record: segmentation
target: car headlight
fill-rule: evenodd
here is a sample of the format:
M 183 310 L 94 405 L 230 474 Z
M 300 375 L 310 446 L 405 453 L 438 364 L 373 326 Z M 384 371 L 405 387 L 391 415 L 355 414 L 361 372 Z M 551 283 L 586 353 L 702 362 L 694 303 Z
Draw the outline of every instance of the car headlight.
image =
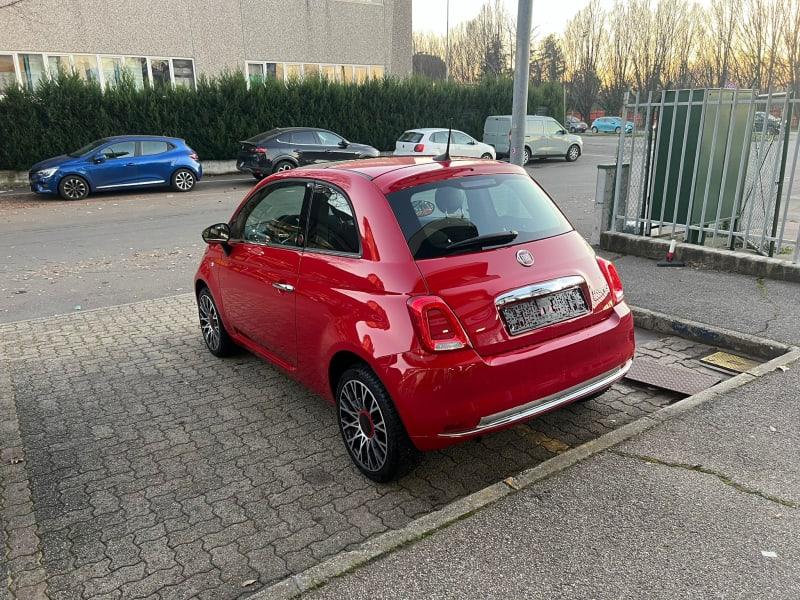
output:
M 45 169 L 38 171 L 38 175 L 42 178 L 48 178 L 52 176 L 58 169 L 58 167 L 53 167 L 51 168 Z

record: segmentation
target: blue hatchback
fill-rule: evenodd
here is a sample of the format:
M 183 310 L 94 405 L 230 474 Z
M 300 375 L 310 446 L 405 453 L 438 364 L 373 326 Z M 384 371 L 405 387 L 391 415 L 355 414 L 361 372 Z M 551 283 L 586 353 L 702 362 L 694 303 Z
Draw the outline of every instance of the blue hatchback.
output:
M 29 172 L 29 182 L 32 191 L 41 194 L 57 194 L 68 200 L 79 200 L 85 198 L 90 192 L 167 185 L 180 192 L 190 191 L 202 176 L 202 169 L 198 156 L 182 139 L 159 136 L 130 135 L 103 138 L 90 143 L 74 152 L 45 160 L 33 165 Z
M 622 119 L 619 117 L 610 116 L 612 117 L 599 117 L 592 122 L 591 129 L 592 133 L 605 132 L 620 133 L 622 124 Z M 625 127 L 625 133 L 631 133 L 633 129 L 633 124 L 631 121 L 627 121 Z

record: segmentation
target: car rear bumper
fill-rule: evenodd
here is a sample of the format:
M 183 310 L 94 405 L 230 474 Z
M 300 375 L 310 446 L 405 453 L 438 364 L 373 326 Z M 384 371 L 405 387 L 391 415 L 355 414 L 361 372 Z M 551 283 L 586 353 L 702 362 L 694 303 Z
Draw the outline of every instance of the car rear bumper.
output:
M 410 352 L 386 358 L 378 373 L 395 402 L 411 439 L 420 450 L 430 450 L 448 446 L 460 440 L 507 428 L 603 390 L 626 374 L 634 353 L 633 319 L 629 308 L 623 303 L 616 306 L 609 317 L 589 327 L 518 352 L 482 358 L 472 349 L 455 352 L 421 356 Z
M 254 174 L 267 174 L 271 173 L 272 165 L 270 161 L 259 161 L 247 158 L 237 157 L 236 165 L 237 171 Z

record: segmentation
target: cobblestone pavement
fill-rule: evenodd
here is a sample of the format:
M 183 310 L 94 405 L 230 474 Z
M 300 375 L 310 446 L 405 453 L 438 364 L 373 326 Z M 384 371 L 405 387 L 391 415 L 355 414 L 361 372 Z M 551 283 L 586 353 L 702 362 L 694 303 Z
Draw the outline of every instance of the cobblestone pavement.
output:
M 478 489 L 633 420 L 677 399 L 676 395 L 622 383 L 594 401 L 577 404 L 511 430 L 424 456 L 412 473 L 394 485 L 377 485 L 365 479 L 352 467 L 339 437 L 332 408 L 268 365 L 247 354 L 220 361 L 209 354 L 201 343 L 192 296 L 184 295 L 101 310 L 0 326 L 0 436 L 2 440 L 0 494 L 0 575 L 7 584 L 0 592 L 18 598 L 239 598 L 329 556 Z M 640 351 L 657 359 L 694 368 L 709 348 L 672 337 L 649 342 Z

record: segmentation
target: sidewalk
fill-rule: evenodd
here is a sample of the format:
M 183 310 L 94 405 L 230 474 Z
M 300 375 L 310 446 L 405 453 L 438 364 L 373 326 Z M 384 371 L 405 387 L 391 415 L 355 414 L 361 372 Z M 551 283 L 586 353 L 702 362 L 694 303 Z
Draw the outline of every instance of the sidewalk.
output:
M 776 370 L 604 452 L 506 498 L 472 516 L 336 580 L 306 597 L 313 598 L 671 598 L 797 598 L 800 585 L 800 426 L 800 363 L 793 363 L 788 371 Z M 627 256 L 617 260 L 631 304 L 790 343 L 800 341 L 800 286 L 686 269 L 657 269 L 652 261 Z

